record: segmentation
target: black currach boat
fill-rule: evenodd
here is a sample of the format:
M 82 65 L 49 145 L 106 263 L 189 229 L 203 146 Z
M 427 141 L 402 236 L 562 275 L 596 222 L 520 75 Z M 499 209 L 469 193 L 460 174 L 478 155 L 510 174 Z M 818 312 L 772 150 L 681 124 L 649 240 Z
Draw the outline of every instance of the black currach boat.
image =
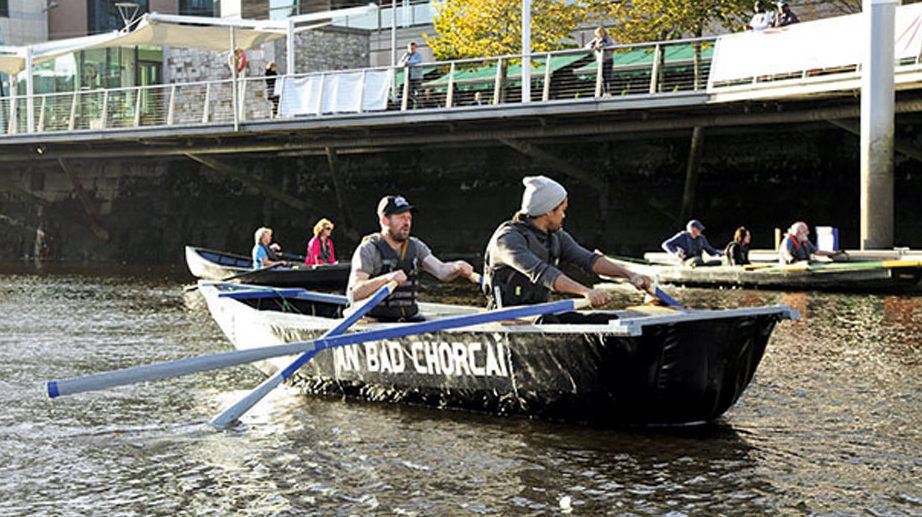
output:
M 340 262 L 330 265 L 313 265 L 295 264 L 288 268 L 281 267 L 257 270 L 252 269 L 252 261 L 250 257 L 232 253 L 191 246 L 185 246 L 185 254 L 187 266 L 192 275 L 202 280 L 232 280 L 239 283 L 283 287 L 299 287 L 312 290 L 335 291 L 345 291 L 350 273 L 350 262 Z
M 614 319 L 605 324 L 537 324 L 532 320 L 514 320 L 322 350 L 290 379 L 305 392 L 380 401 L 602 424 L 687 424 L 715 420 L 734 404 L 752 379 L 775 325 L 779 320 L 800 318 L 797 312 L 784 305 L 736 309 L 679 311 L 651 306 L 608 312 Z M 221 283 L 198 282 L 213 318 L 238 350 L 315 339 L 336 324 L 346 301 L 344 297 L 293 289 L 265 289 Z M 480 312 L 478 307 L 423 303 L 420 311 L 430 320 Z M 291 356 L 258 363 L 268 375 L 290 364 Z M 365 331 L 402 324 L 360 321 L 352 330 Z

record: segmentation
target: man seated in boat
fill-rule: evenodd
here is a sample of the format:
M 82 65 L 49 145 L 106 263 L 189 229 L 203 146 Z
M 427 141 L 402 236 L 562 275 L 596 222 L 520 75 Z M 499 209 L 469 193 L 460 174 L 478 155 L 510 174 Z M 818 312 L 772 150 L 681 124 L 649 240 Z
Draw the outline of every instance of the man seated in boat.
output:
M 252 250 L 251 255 L 253 262 L 253 269 L 256 269 L 279 266 L 288 266 L 287 261 L 281 260 L 277 253 L 280 248 L 277 244 L 272 244 L 272 229 L 265 227 L 260 227 L 255 232 L 254 236 L 255 244 Z
M 713 256 L 721 256 L 723 252 L 712 247 L 707 239 L 703 234 L 705 227 L 698 219 L 692 219 L 687 223 L 685 231 L 681 231 L 661 244 L 662 249 L 678 258 L 683 264 L 689 267 L 718 265 L 722 263 L 718 260 L 704 260 L 703 251 Z
M 483 288 L 490 308 L 547 302 L 551 290 L 584 296 L 597 308 L 605 306 L 612 298 L 608 292 L 587 287 L 563 273 L 557 266 L 569 263 L 589 273 L 626 278 L 638 289 L 647 290 L 653 284 L 649 277 L 631 272 L 599 253 L 590 251 L 580 245 L 562 227 L 568 205 L 568 193 L 561 184 L 546 176 L 533 176 L 523 178 L 525 189 L 520 210 L 511 219 L 500 224 L 488 242 L 485 253 Z
M 839 255 L 845 252 L 820 250 L 810 242 L 808 238 L 810 233 L 808 225 L 802 221 L 793 223 L 779 245 L 779 260 L 781 264 L 790 264 L 800 261 L 810 261 L 813 255 L 822 256 L 830 256 Z
M 474 281 L 479 280 L 470 264 L 461 260 L 446 263 L 437 258 L 426 244 L 418 238 L 410 236 L 413 214 L 417 210 L 402 196 L 389 195 L 382 198 L 378 204 L 377 213 L 381 231 L 365 236 L 354 252 L 351 262 L 351 270 L 346 294 L 353 303 L 365 299 L 393 279 L 399 285 L 394 292 L 369 312 L 369 316 L 382 321 L 420 321 L 416 299 L 421 268 L 443 282 L 449 282 L 460 276 Z

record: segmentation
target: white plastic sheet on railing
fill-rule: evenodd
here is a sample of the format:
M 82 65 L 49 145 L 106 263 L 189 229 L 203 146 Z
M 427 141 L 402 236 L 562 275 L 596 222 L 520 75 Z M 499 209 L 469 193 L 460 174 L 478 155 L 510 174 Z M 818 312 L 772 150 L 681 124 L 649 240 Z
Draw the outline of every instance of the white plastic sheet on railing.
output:
M 819 71 L 858 65 L 863 59 L 864 50 L 867 45 L 867 24 L 862 13 L 795 24 L 782 28 L 731 34 L 718 37 L 711 66 L 708 88 L 712 89 L 717 84 L 768 76 L 794 73 L 811 70 Z M 896 60 L 918 57 L 922 46 L 922 3 L 897 7 L 895 25 L 895 56 Z
M 283 78 L 284 84 L 276 87 L 283 92 L 280 101 L 279 112 L 281 116 L 286 117 L 301 115 L 318 115 L 330 113 L 343 113 L 386 110 L 393 73 L 387 70 L 368 70 L 366 71 L 336 72 L 293 78 Z

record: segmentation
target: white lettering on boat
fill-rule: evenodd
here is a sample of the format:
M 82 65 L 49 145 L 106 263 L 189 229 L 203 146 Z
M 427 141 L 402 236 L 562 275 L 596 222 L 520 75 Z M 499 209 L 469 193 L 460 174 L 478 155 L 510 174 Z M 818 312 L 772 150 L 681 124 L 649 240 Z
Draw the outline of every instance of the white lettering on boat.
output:
M 362 344 L 333 348 L 333 360 L 336 373 L 358 371 L 395 374 L 410 373 L 429 375 L 490 377 L 509 377 L 505 348 L 502 342 L 479 342 L 414 341 L 405 346 L 398 341 L 377 341 Z

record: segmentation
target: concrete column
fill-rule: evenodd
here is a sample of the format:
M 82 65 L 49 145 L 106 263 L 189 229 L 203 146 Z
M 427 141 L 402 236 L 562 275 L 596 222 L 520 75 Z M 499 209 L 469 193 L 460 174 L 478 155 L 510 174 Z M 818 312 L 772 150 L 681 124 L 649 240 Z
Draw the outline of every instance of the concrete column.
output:
M 522 102 L 526 103 L 530 102 L 530 63 L 531 43 L 531 0 L 523 0 L 522 5 L 522 71 L 521 75 L 522 85 Z
M 860 144 L 861 148 L 860 167 L 861 186 L 860 199 L 860 250 L 892 248 L 894 240 L 894 101 L 894 41 L 895 11 L 899 0 L 863 0 L 863 8 L 868 41 L 862 67 L 861 111 Z

